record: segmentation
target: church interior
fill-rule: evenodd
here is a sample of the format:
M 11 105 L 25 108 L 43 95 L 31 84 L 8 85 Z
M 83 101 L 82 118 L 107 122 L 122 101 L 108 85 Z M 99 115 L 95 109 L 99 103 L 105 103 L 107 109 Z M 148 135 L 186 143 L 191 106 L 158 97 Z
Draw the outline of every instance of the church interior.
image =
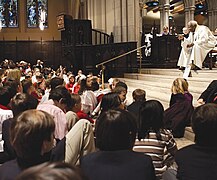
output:
M 132 64 L 126 63 L 133 73 L 137 70 L 138 60 L 141 53 L 141 58 L 140 66 L 145 67 L 149 66 L 154 67 L 171 67 L 175 68 L 181 47 L 179 42 L 175 36 L 182 33 L 182 28 L 187 26 L 188 21 L 195 20 L 200 24 L 207 25 L 214 34 L 217 26 L 216 22 L 215 3 L 211 0 L 158 0 L 154 0 L 119 1 L 93 0 L 88 1 L 84 0 L 63 0 L 60 2 L 56 0 L 48 1 L 44 1 L 45 10 L 42 14 L 39 6 L 35 7 L 35 10 L 31 10 L 32 7 L 40 1 L 14 1 L 14 14 L 10 15 L 13 4 L 1 4 L 1 17 L 0 50 L 1 48 L 0 60 L 11 59 L 16 61 L 27 60 L 31 63 L 35 63 L 36 59 L 42 59 L 50 66 L 56 68 L 61 64 L 68 66 L 73 63 L 76 70 L 83 67 L 85 71 L 94 71 L 96 65 L 121 54 L 140 47 L 147 46 L 136 51 L 129 56 L 125 56 Z M 164 26 L 168 26 L 170 32 L 173 37 L 159 42 L 159 39 L 153 39 L 157 43 L 152 43 L 152 47 L 149 39 L 156 35 L 161 34 Z M 165 49 L 158 49 L 162 42 Z M 174 51 L 170 51 L 171 47 L 176 47 Z M 120 65 L 120 68 L 124 68 L 124 71 L 130 71 Z M 62 29 L 57 26 L 62 23 Z M 113 47 L 109 45 L 112 41 Z
M 95 151 L 110 152 L 123 151 L 114 147 L 105 146 L 103 150 L 98 147 L 104 146 L 101 141 L 97 144 L 95 131 L 100 130 L 100 125 L 97 121 L 103 111 L 103 97 L 111 93 L 118 94 L 119 105 L 118 110 L 121 106 L 125 111 L 130 112 L 130 106 L 136 102 L 136 94 L 144 103 L 139 102 L 134 110 L 133 117 L 139 121 L 136 125 L 138 129 L 135 138 L 135 144 L 130 146 L 131 150 L 144 152 L 151 147 L 151 151 L 146 153 L 152 157 L 155 175 L 160 179 L 167 165 L 157 167 L 155 157 L 156 145 L 145 144 L 145 140 L 138 137 L 142 126 L 142 106 L 146 107 L 144 102 L 152 103 L 159 102 L 163 109 L 163 114 L 157 118 L 162 118 L 162 129 L 168 128 L 169 134 L 161 135 L 171 139 L 156 146 L 172 146 L 166 148 L 162 157 L 167 158 L 171 156 L 173 160 L 169 166 L 176 169 L 177 177 L 181 177 L 174 154 L 171 149 L 178 152 L 183 148 L 196 146 L 209 149 L 203 152 L 203 158 L 207 160 L 209 152 L 213 153 L 212 162 L 216 164 L 216 152 L 212 151 L 217 145 L 213 143 L 198 144 L 197 138 L 211 138 L 214 133 L 210 135 L 207 129 L 212 127 L 212 131 L 217 132 L 217 122 L 206 126 L 207 137 L 198 136 L 198 130 L 193 123 L 194 113 L 198 113 L 200 107 L 210 108 L 210 112 L 217 107 L 217 86 L 216 82 L 217 68 L 217 5 L 216 0 L 0 0 L 0 179 L 7 176 L 4 164 L 9 155 L 5 156 L 4 151 L 9 139 L 4 140 L 3 121 L 19 117 L 22 112 L 15 117 L 12 105 L 17 94 L 25 91 L 25 81 L 30 78 L 32 90 L 30 94 L 37 98 L 37 110 L 44 110 L 51 105 L 43 106 L 44 102 L 52 100 L 65 122 L 64 129 L 68 128 L 62 138 L 56 138 L 57 126 L 60 134 L 62 125 L 55 124 L 55 130 L 53 134 L 58 145 L 51 149 L 54 158 L 60 158 L 54 153 L 64 149 L 63 161 L 74 166 L 80 164 L 82 157 Z M 4 98 L 10 97 L 4 90 L 5 86 L 13 86 L 10 81 L 18 80 L 19 84 L 16 88 L 16 95 L 12 97 L 7 105 L 2 103 Z M 157 134 L 154 142 L 159 140 L 159 126 L 146 129 L 147 139 L 152 139 L 151 131 Z M 64 86 L 67 90 L 62 96 L 51 93 L 60 86 Z M 80 122 L 80 126 L 76 125 L 82 135 L 74 132 L 72 120 L 76 116 L 76 123 Z M 91 179 L 98 179 L 85 169 L 85 159 L 84 157 L 83 171 Z M 56 87 L 52 89 L 51 83 L 53 78 L 61 78 L 54 83 Z M 69 142 L 72 135 L 82 141 Z M 210 171 L 205 168 L 201 178 L 210 173 L 214 166 Z M 191 164 L 193 171 L 197 172 L 201 169 Z M 107 101 L 106 106 L 113 106 L 115 95 L 112 102 Z M 69 152 L 73 145 L 77 147 L 76 152 Z M 109 132 L 110 127 L 103 131 L 115 139 Z M 90 162 L 94 169 L 100 168 L 95 164 Z M 113 178 L 109 176 L 105 180 L 115 179 L 115 172 Z M 174 133 L 181 129 L 181 136 Z M 122 84 L 120 88 L 115 87 L 118 83 Z M 88 119 L 87 123 L 78 119 Z M 54 109 L 51 114 L 55 120 Z M 50 169 L 59 169 L 59 165 Z M 19 69 L 18 76 L 14 69 Z M 78 105 L 81 110 L 74 110 Z M 34 164 L 39 164 L 39 162 L 34 159 Z M 152 114 L 160 112 L 155 109 Z M 217 113 L 207 114 L 208 117 L 213 115 Z M 92 82 L 88 87 L 88 79 Z M 114 153 L 109 155 L 112 157 L 116 157 Z M 64 165 L 64 169 L 72 167 Z M 74 113 L 66 116 L 69 111 Z M 123 169 L 119 168 L 120 175 Z M 200 112 L 206 114 L 207 110 Z M 188 31 L 185 35 L 184 28 Z M 23 90 L 18 90 L 21 85 Z M 70 104 L 65 103 L 70 99 Z M 27 108 L 30 104 L 23 105 Z M 208 104 L 214 104 L 211 108 Z M 133 135 L 132 130 L 128 134 Z M 50 167 L 47 163 L 44 167 Z M 41 167 L 39 174 L 43 172 Z M 81 178 L 75 180 L 86 180 Z M 197 156 L 198 151 L 194 150 Z M 149 113 L 147 117 L 152 117 Z M 82 85 L 83 80 L 86 84 Z M 95 83 L 96 87 L 91 86 Z

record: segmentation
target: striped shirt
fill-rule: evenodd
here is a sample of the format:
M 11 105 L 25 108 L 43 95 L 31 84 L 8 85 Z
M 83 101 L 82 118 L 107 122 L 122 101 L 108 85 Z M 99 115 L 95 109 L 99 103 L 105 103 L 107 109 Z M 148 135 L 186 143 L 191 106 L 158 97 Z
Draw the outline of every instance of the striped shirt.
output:
M 152 157 L 153 164 L 155 168 L 155 172 L 157 177 L 161 178 L 162 174 L 167 168 L 167 167 L 164 163 L 164 161 L 169 152 L 173 156 L 177 149 L 176 143 L 170 131 L 165 129 L 162 129 L 160 133 L 161 133 L 161 138 L 162 139 L 158 140 L 155 132 L 149 132 L 149 137 L 141 140 L 136 139 L 135 146 L 134 144 L 133 150 L 137 152 L 142 152 Z

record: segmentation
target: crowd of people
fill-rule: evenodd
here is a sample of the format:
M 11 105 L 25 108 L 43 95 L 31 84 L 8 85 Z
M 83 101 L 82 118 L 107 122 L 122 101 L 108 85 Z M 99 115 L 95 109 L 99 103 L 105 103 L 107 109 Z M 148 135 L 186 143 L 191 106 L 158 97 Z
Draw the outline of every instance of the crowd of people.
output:
M 107 88 L 101 88 L 101 78 L 90 73 L 85 75 L 80 69 L 76 75 L 72 72 L 66 70 L 61 66 L 56 71 L 45 67 L 42 61 L 38 60 L 36 64 L 32 66 L 24 60 L 17 64 L 10 60 L 6 60 L 1 63 L 0 76 L 0 164 L 0 180 L 13 179 L 23 180 L 30 179 L 52 179 L 99 180 L 140 179 L 155 180 L 164 179 L 168 180 L 179 179 L 216 179 L 216 165 L 217 160 L 215 134 L 217 130 L 217 89 L 215 79 L 201 95 L 197 102 L 202 106 L 195 108 L 192 104 L 193 97 L 188 89 L 188 83 L 186 79 L 180 78 L 175 79 L 171 88 L 171 96 L 169 108 L 164 110 L 163 105 L 157 100 L 146 100 L 146 91 L 142 89 L 135 89 L 132 94 L 134 101 L 129 104 L 126 97 L 128 89 L 127 84 L 116 78 L 111 78 Z M 185 126 L 192 126 L 195 136 L 195 144 L 178 150 L 175 138 L 184 137 Z

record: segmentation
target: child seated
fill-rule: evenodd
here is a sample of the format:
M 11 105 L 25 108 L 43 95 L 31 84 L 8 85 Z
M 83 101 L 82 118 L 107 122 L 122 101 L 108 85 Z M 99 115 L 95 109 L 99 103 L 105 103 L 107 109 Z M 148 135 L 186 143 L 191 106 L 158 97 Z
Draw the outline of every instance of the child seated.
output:
M 127 107 L 127 110 L 133 114 L 136 118 L 137 122 L 137 127 L 139 124 L 139 110 L 142 104 L 142 103 L 146 101 L 146 92 L 144 90 L 140 89 L 135 89 L 132 94 L 133 98 L 134 101 Z
M 94 123 L 94 120 L 87 115 L 89 114 L 84 113 L 81 109 L 81 99 L 80 95 L 76 94 L 71 94 L 71 96 L 72 106 L 71 106 L 69 111 L 66 113 L 66 117 L 68 125 L 68 131 L 70 130 L 79 119 L 86 119 L 90 121 L 92 123 Z

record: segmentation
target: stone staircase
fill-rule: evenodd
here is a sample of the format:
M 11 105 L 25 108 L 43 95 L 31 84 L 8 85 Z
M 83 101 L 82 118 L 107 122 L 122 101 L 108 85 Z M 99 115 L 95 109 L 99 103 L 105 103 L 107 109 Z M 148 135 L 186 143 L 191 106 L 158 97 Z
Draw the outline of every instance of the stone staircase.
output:
M 157 99 L 163 104 L 165 109 L 169 106 L 169 102 L 171 93 L 171 85 L 175 78 L 182 77 L 183 74 L 182 71 L 175 69 L 142 69 L 141 74 L 135 73 L 126 73 L 124 74 L 124 78 L 119 78 L 124 81 L 125 81 L 129 88 L 128 91 L 128 97 L 127 97 L 130 102 L 132 101 L 132 93 L 134 89 L 139 88 L 143 89 L 146 91 L 147 95 L 147 99 Z M 197 100 L 200 95 L 206 88 L 213 79 L 216 79 L 217 75 L 217 68 L 216 68 L 212 70 L 207 69 L 196 71 L 198 72 L 192 71 L 192 77 L 189 77 L 188 81 L 189 83 L 189 90 L 190 92 L 193 96 L 193 102 L 194 106 L 197 106 Z
M 150 68 L 146 69 L 142 69 L 140 73 L 128 73 L 124 74 L 124 78 L 118 78 L 125 82 L 128 86 L 128 92 L 127 96 L 128 104 L 132 102 L 132 91 L 138 88 L 142 89 L 146 91 L 146 99 L 148 100 L 152 99 L 156 99 L 160 101 L 163 105 L 165 109 L 169 107 L 169 102 L 171 94 L 171 85 L 175 78 L 182 77 L 183 72 L 177 69 L 159 69 Z M 198 107 L 197 100 L 201 93 L 204 91 L 211 81 L 217 78 L 217 68 L 212 69 L 214 70 L 205 69 L 197 71 L 192 71 L 192 77 L 189 77 L 188 81 L 189 83 L 189 90 L 193 97 L 193 105 Z M 186 129 L 184 138 L 177 139 L 177 143 L 179 148 L 189 144 L 193 143 L 194 139 L 194 134 L 190 126 L 186 128 Z

